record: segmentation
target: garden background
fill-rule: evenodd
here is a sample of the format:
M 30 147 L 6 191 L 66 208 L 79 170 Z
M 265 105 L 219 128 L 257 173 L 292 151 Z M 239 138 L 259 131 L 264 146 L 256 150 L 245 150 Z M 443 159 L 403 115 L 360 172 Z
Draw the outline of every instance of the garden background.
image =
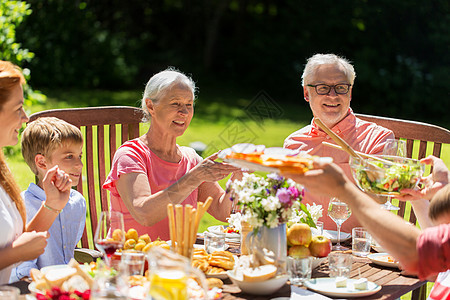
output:
M 279 147 L 289 134 L 309 123 L 312 117 L 308 104 L 303 99 L 300 75 L 307 58 L 316 53 L 334 53 L 344 56 L 353 62 L 357 73 L 351 105 L 355 112 L 427 122 L 449 128 L 449 99 L 450 2 L 443 0 L 420 1 L 416 0 L 318 0 L 314 1 L 290 0 L 130 0 L 92 0 L 88 1 L 40 0 L 17 1 L 3 0 L 0 4 L 0 59 L 12 61 L 24 69 L 29 85 L 26 91 L 26 108 L 29 113 L 51 108 L 114 105 L 138 106 L 145 84 L 154 73 L 173 66 L 193 77 L 199 87 L 194 118 L 188 130 L 177 142 L 183 146 L 199 140 L 207 146 L 206 155 L 239 142 L 249 142 Z M 5 149 L 9 163 L 22 189 L 33 181 L 33 176 L 22 159 L 19 145 Z M 449 144 L 443 148 L 443 160 L 450 166 Z M 215 221 L 206 218 L 202 228 Z

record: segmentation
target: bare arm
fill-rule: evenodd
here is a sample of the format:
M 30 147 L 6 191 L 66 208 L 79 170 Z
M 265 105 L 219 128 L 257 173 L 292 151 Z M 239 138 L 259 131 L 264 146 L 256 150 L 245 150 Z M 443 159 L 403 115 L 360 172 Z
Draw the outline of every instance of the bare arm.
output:
M 303 185 L 313 193 L 331 197 L 337 197 L 349 204 L 353 214 L 357 217 L 359 221 L 372 235 L 381 245 L 385 249 L 397 259 L 407 271 L 416 273 L 418 264 L 418 254 L 416 248 L 416 239 L 420 235 L 421 231 L 414 226 L 407 223 L 399 217 L 383 209 L 370 197 L 361 191 L 353 184 L 349 180 L 345 175 L 342 170 L 333 164 L 327 164 L 307 172 L 303 175 L 288 173 L 283 174 L 283 176 L 289 177 Z
M 47 244 L 47 239 L 49 236 L 47 232 L 36 232 L 26 232 L 20 235 L 10 246 L 0 249 L 0 257 L 2 258 L 0 261 L 0 270 L 5 268 L 8 266 L 18 262 L 34 259 L 43 253 Z
M 153 193 L 151 191 L 147 176 L 141 173 L 132 173 L 121 175 L 116 182 L 116 187 L 123 201 L 135 220 L 145 226 L 151 226 L 165 218 L 167 215 L 167 203 L 178 204 L 182 202 L 198 187 L 207 182 L 208 186 L 226 177 L 229 173 L 238 170 L 230 165 L 214 162 L 218 155 L 214 154 L 206 159 L 190 170 L 174 184 L 163 190 Z M 219 199 L 221 198 L 220 190 L 224 191 L 219 187 L 212 186 L 212 190 L 215 196 Z
M 71 188 L 72 182 L 68 175 L 64 171 L 60 170 L 57 165 L 48 171 L 43 181 L 43 187 L 46 195 L 46 199 L 45 203 L 50 209 L 43 206 L 42 205 L 36 214 L 26 227 L 26 231 L 35 231 L 39 232 L 48 230 L 51 226 L 58 215 L 58 210 L 62 210 L 68 202 Z

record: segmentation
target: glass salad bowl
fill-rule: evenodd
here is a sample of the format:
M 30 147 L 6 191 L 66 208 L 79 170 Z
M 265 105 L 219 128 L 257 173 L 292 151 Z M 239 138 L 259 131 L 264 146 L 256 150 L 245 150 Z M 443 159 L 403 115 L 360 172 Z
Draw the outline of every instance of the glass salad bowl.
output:
M 408 158 L 392 156 L 385 156 L 381 155 L 376 157 L 383 159 L 382 161 L 374 158 L 367 158 L 361 159 L 350 157 L 350 165 L 353 176 L 359 188 L 366 192 L 367 192 L 379 195 L 392 196 L 399 195 L 401 190 L 405 188 L 414 189 L 417 185 L 426 167 L 417 160 Z

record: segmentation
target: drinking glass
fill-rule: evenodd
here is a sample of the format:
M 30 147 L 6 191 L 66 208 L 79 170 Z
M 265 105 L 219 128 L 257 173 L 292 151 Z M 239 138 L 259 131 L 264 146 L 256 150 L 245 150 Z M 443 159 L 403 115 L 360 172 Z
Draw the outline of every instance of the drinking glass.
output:
M 371 243 L 372 239 L 370 234 L 367 230 L 362 227 L 354 227 L 352 230 L 352 253 L 357 256 L 361 256 L 363 257 L 367 256 L 370 252 Z
M 406 157 L 406 143 L 404 140 L 392 139 L 387 139 L 383 150 L 383 155 L 395 156 L 402 157 Z M 387 200 L 383 205 L 382 203 L 382 208 L 386 209 L 387 210 L 399 210 L 399 207 L 395 206 L 391 203 L 391 200 L 392 196 L 386 196 Z
M 329 274 L 330 277 L 342 277 L 349 278 L 352 265 L 352 255 L 347 253 L 335 252 L 333 252 L 328 255 L 330 273 Z
M 102 252 L 107 266 L 111 267 L 111 257 L 117 249 L 122 249 L 125 242 L 125 236 L 123 216 L 121 212 L 107 211 L 102 211 L 99 219 L 94 238 L 94 242 L 97 249 Z
M 312 258 L 311 256 L 303 258 L 296 258 L 289 256 L 287 258 L 287 267 L 290 283 L 293 285 L 300 285 L 304 282 L 311 279 L 312 269 Z
M 226 246 L 225 239 L 225 233 L 216 232 L 214 233 L 210 232 L 206 232 L 204 236 L 204 243 L 205 249 L 208 254 L 210 254 L 215 251 L 221 251 L 225 250 Z
M 16 287 L 10 286 L 0 286 L 0 299 L 7 300 L 15 300 L 19 299 L 20 291 L 20 289 Z
M 331 198 L 329 202 L 328 211 L 328 216 L 336 223 L 337 227 L 337 244 L 332 247 L 332 250 L 339 251 L 347 250 L 350 248 L 345 247 L 340 244 L 340 235 L 341 225 L 350 217 L 351 213 L 350 209 L 346 203 L 341 201 L 337 198 Z

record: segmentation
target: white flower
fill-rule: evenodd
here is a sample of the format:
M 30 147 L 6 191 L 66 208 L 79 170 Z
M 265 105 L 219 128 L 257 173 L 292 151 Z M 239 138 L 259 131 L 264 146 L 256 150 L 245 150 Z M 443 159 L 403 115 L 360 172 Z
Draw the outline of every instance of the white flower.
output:
M 266 223 L 269 228 L 275 228 L 279 226 L 278 215 L 277 216 L 276 212 L 271 212 L 266 218 Z
M 241 232 L 241 220 L 242 216 L 241 213 L 237 212 L 239 213 L 231 214 L 230 213 L 230 217 L 227 218 L 227 220 L 231 227 L 233 227 Z

